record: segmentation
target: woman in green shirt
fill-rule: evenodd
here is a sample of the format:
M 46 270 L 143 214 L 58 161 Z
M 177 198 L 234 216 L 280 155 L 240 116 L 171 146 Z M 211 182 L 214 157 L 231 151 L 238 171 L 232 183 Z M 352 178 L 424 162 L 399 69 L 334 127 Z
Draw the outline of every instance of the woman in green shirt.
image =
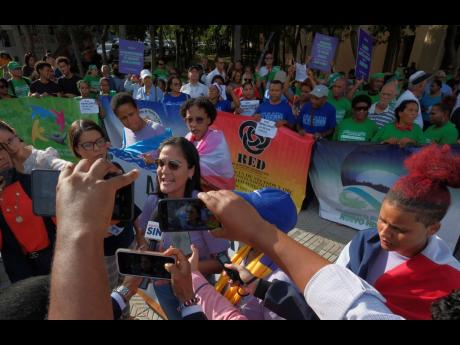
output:
M 404 147 L 409 144 L 418 145 L 422 145 L 428 143 L 428 142 L 421 129 L 414 121 L 418 114 L 418 103 L 414 100 L 405 100 L 395 110 L 396 121 L 393 123 L 389 123 L 380 129 L 373 138 L 372 141 L 377 143 L 397 145 Z
M 100 88 L 101 90 L 99 94 L 101 96 L 114 96 L 117 92 L 114 90 L 110 90 L 110 85 L 109 78 L 104 77 L 102 78 L 101 78 L 99 82 L 100 84 Z
M 82 79 L 87 82 L 90 87 L 91 94 L 92 98 L 96 98 L 100 90 L 100 86 L 99 81 L 100 81 L 99 72 L 96 65 L 89 65 L 87 75 Z
M 368 119 L 368 112 L 372 102 L 370 97 L 366 95 L 359 95 L 354 98 L 352 102 L 352 117 L 343 120 L 336 128 L 334 135 L 333 140 L 338 141 L 370 141 L 373 136 L 377 133 L 378 129 L 377 125 L 372 120 Z

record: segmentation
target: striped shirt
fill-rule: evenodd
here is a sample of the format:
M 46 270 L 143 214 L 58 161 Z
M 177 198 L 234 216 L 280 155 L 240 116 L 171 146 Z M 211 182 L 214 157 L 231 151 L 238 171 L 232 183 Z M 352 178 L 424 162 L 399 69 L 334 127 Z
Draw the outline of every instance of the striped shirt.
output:
M 395 119 L 394 110 L 388 105 L 387 107 L 384 111 L 380 113 L 376 113 L 376 107 L 377 103 L 374 103 L 369 109 L 368 118 L 373 121 L 375 122 L 379 129 L 386 125 L 386 124 L 394 122 L 396 118 Z

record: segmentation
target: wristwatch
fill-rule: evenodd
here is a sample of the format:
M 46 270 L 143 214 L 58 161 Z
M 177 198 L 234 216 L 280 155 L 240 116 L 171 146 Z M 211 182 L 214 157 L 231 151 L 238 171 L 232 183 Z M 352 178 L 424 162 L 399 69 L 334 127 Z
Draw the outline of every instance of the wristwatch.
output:
M 128 296 L 130 292 L 129 288 L 126 287 L 122 285 L 113 290 L 113 291 L 117 293 L 122 297 L 126 304 L 127 303 L 128 303 Z

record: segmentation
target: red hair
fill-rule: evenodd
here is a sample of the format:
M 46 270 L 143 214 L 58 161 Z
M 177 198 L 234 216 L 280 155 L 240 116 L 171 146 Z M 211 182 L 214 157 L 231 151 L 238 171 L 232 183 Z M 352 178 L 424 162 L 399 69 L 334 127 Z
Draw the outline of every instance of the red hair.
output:
M 408 171 L 407 175 L 400 178 L 395 184 L 387 195 L 385 199 L 392 203 L 396 203 L 409 211 L 417 213 L 420 221 L 427 225 L 440 221 L 445 215 L 451 203 L 450 193 L 447 187 L 460 188 L 460 156 L 453 153 L 449 145 L 439 146 L 433 144 L 422 149 L 405 160 L 404 163 Z

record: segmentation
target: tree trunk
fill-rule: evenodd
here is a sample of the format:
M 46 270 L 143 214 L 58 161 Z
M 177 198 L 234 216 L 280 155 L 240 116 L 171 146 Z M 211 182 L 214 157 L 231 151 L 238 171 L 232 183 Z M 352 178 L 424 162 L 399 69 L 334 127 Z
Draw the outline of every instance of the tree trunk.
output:
M 84 71 L 83 66 L 81 60 L 81 54 L 74 35 L 73 31 L 72 26 L 67 26 L 67 28 L 71 42 L 78 68 L 80 76 L 84 76 Z
M 30 30 L 28 25 L 20 25 L 21 29 L 22 33 L 23 32 L 26 42 L 26 46 L 28 51 L 35 55 L 35 51 L 34 42 L 31 35 Z
M 126 25 L 119 25 L 119 38 L 125 40 L 126 38 L 126 34 L 127 30 L 126 29 Z
M 258 67 L 260 68 L 264 56 L 269 47 L 269 45 L 275 33 L 276 32 L 271 32 L 269 37 L 263 49 L 259 58 L 259 60 L 257 66 Z
M 154 25 L 149 25 L 149 32 L 151 44 L 151 62 L 150 60 L 151 68 L 152 73 L 156 68 L 156 29 Z
M 234 28 L 233 43 L 234 41 L 234 60 L 235 62 L 239 60 L 241 60 L 241 25 L 235 25 Z
M 399 54 L 401 37 L 401 25 L 391 25 L 390 28 L 390 35 L 388 39 L 388 43 L 383 68 L 383 72 L 392 72 L 395 70 L 395 66 L 398 55 Z
M 176 52 L 175 61 L 176 68 L 180 70 L 179 62 L 180 54 L 180 47 L 181 43 L 180 38 L 180 34 L 178 29 L 177 28 L 175 32 L 176 44 Z
M 102 55 L 102 57 L 104 64 L 107 64 L 108 58 L 107 59 L 106 48 L 106 44 L 107 36 L 109 25 L 104 25 L 101 37 Z
M 161 57 L 164 57 L 165 53 L 164 48 L 164 32 L 163 25 L 160 25 L 159 32 L 159 53 Z
M 455 65 L 456 51 L 455 41 L 458 29 L 457 25 L 448 25 L 447 31 L 444 43 L 445 50 L 440 69 L 444 69 L 450 65 Z

